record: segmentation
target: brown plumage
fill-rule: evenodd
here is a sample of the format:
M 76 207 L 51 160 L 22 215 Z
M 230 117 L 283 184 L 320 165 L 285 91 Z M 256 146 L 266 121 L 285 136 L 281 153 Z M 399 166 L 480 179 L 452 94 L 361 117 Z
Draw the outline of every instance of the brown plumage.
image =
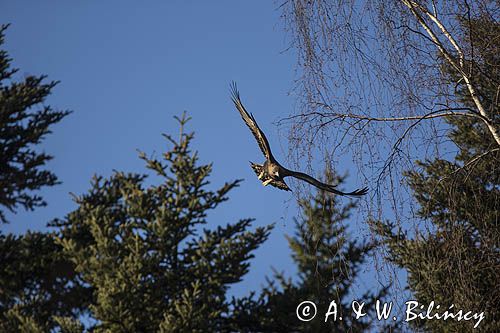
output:
M 266 159 L 265 164 L 257 164 L 250 162 L 253 170 L 265 186 L 270 185 L 286 191 L 291 191 L 283 179 L 289 176 L 303 180 L 316 187 L 325 191 L 336 194 L 346 196 L 360 196 L 364 195 L 368 192 L 368 188 L 358 189 L 348 193 L 337 190 L 333 185 L 323 183 L 312 177 L 307 174 L 290 170 L 282 166 L 277 162 L 272 154 L 268 140 L 258 125 L 252 114 L 247 112 L 242 103 L 235 83 L 231 83 L 231 98 L 242 118 L 253 134 L 260 148 Z

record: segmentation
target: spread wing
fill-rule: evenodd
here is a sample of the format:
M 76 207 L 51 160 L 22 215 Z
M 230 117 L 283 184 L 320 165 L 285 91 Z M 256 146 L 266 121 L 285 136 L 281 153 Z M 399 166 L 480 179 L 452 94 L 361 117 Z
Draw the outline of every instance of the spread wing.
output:
M 346 193 L 338 190 L 332 185 L 323 183 L 312 177 L 304 173 L 289 170 L 285 170 L 287 171 L 287 176 L 291 176 L 305 181 L 314 186 L 322 190 L 332 193 L 344 196 L 361 196 L 367 194 L 368 190 L 367 187 L 350 192 Z
M 231 98 L 242 118 L 253 134 L 262 152 L 268 160 L 274 161 L 268 141 L 266 137 L 259 127 L 257 123 L 252 114 L 248 113 L 241 102 L 238 90 L 235 82 L 232 82 L 231 87 Z

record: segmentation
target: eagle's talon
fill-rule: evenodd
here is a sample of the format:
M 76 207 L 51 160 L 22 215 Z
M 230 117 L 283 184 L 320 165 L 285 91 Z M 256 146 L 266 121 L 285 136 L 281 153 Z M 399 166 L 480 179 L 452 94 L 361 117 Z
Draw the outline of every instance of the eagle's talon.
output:
M 261 172 L 258 176 L 258 179 L 261 180 L 263 178 L 264 174 L 264 170 L 262 171 Z
M 272 179 L 269 179 L 267 180 L 262 183 L 264 185 L 262 186 L 267 186 L 271 181 L 272 183 Z

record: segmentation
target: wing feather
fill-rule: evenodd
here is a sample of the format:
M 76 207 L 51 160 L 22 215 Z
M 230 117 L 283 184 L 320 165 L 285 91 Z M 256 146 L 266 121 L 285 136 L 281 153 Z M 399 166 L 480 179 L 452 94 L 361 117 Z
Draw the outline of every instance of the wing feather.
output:
M 337 189 L 332 185 L 323 183 L 312 177 L 304 173 L 288 170 L 287 171 L 287 176 L 291 176 L 305 181 L 314 186 L 322 190 L 332 193 L 344 196 L 352 196 L 356 197 L 365 195 L 368 191 L 367 187 L 350 192 L 343 192 Z
M 244 107 L 240 99 L 239 93 L 235 82 L 232 82 L 231 87 L 231 98 L 242 118 L 251 131 L 255 138 L 262 152 L 268 160 L 274 161 L 274 158 L 271 152 L 270 146 L 268 141 L 266 137 L 262 131 L 259 127 L 253 115 L 248 113 Z

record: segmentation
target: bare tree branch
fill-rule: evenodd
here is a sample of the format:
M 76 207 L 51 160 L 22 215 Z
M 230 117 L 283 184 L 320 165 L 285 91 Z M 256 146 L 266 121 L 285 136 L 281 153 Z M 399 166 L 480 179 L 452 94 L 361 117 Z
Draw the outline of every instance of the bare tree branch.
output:
M 278 125 L 286 121 L 301 117 L 307 117 L 315 115 L 324 118 L 332 118 L 328 123 L 334 120 L 341 120 L 347 118 L 371 121 L 389 122 L 396 121 L 401 121 L 420 120 L 451 116 L 460 116 L 477 118 L 483 120 L 483 116 L 479 114 L 474 110 L 470 108 L 446 108 L 430 112 L 424 115 L 420 116 L 389 117 L 374 117 L 357 114 L 349 113 L 323 112 L 314 112 L 304 113 L 283 118 L 278 121 Z M 317 105 L 331 110 L 332 108 L 328 105 L 321 103 L 316 103 Z M 469 112 L 457 112 L 453 110 L 460 110 L 471 111 Z

